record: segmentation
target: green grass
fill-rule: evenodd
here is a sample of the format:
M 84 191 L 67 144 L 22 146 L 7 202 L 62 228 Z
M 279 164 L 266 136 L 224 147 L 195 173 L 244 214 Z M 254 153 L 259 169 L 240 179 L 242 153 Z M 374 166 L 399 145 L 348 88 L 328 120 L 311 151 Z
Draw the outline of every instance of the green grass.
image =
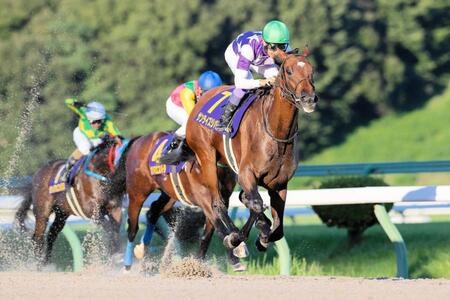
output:
M 360 245 L 352 248 L 348 248 L 345 230 L 327 227 L 318 223 L 316 218 L 309 218 L 315 223 L 311 224 L 293 224 L 285 226 L 286 237 L 291 250 L 292 258 L 292 275 L 374 277 L 394 277 L 396 273 L 396 260 L 394 248 L 380 226 L 374 226 L 367 230 Z M 437 217 L 433 220 L 446 220 L 446 222 L 438 221 L 426 224 L 402 224 L 397 226 L 405 241 L 408 251 L 408 263 L 411 278 L 450 278 L 450 224 L 447 217 Z M 253 243 L 257 234 L 252 231 L 248 244 L 250 252 L 249 258 L 243 261 L 249 266 L 246 274 L 254 274 L 275 275 L 279 274 L 278 259 L 273 246 L 265 253 L 260 253 L 255 250 Z M 64 238 L 60 237 L 57 242 L 54 260 L 59 270 L 71 270 L 71 263 L 70 250 Z M 208 255 L 208 259 L 213 262 L 223 271 L 233 274 L 231 270 L 227 268 L 225 251 L 220 241 L 214 236 Z M 76 232 L 81 238 L 85 233 L 86 227 L 78 227 Z M 156 236 L 151 245 L 163 245 L 163 241 Z M 197 244 L 190 244 L 189 249 L 194 252 L 197 248 Z M 303 219 L 297 216 L 296 220 Z
M 354 163 L 375 162 L 404 161 L 439 160 L 450 160 L 450 132 L 448 119 L 450 115 L 450 84 L 443 93 L 430 99 L 425 106 L 409 113 L 401 114 L 394 114 L 372 122 L 368 126 L 360 128 L 348 136 L 342 144 L 328 148 L 305 162 L 311 164 Z M 388 182 L 394 184 L 441 184 L 450 182 L 450 174 L 408 174 L 404 175 L 390 175 L 385 177 Z M 294 187 L 314 184 L 314 179 L 296 179 L 290 185 Z

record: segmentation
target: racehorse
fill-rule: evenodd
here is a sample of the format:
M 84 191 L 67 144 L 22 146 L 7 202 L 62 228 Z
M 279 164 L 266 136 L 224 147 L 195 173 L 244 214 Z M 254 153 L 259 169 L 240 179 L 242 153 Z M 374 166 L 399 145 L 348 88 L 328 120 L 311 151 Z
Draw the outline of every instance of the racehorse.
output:
M 101 225 L 109 235 L 110 246 L 113 253 L 119 251 L 119 232 L 121 220 L 121 195 L 118 190 L 124 183 L 123 174 L 115 174 L 112 159 L 112 154 L 115 147 L 114 141 L 108 138 L 101 144 L 92 150 L 89 156 L 79 163 L 82 165 L 74 177 L 72 187 L 65 183 L 66 191 L 51 193 L 49 187 L 52 180 L 60 173 L 65 161 L 61 160 L 52 161 L 39 169 L 34 175 L 32 181 L 32 190 L 30 196 L 24 200 L 16 213 L 16 219 L 21 227 L 25 229 L 24 223 L 28 211 L 33 203 L 33 211 L 35 218 L 35 227 L 33 238 L 35 255 L 41 263 L 47 264 L 50 258 L 54 242 L 66 223 L 67 218 L 71 215 L 76 215 L 94 220 L 94 222 Z M 44 236 L 51 213 L 55 213 L 55 217 L 47 236 L 47 247 L 44 257 Z
M 132 254 L 135 238 L 138 231 L 139 215 L 144 202 L 149 195 L 158 188 L 161 192 L 161 196 L 151 205 L 147 215 L 148 224 L 143 239 L 145 245 L 149 245 L 156 222 L 161 214 L 171 209 L 178 199 L 186 204 L 197 206 L 203 209 L 206 219 L 204 231 L 200 244 L 200 249 L 197 257 L 204 260 L 215 226 L 220 237 L 222 233 L 221 226 L 216 226 L 217 222 L 212 216 L 213 207 L 209 201 L 211 198 L 208 191 L 202 183 L 204 179 L 199 175 L 199 167 L 195 160 L 188 161 L 182 170 L 176 175 L 178 183 L 171 179 L 169 174 L 151 175 L 149 160 L 150 155 L 155 156 L 154 151 L 159 139 L 168 134 L 163 132 L 155 132 L 138 138 L 130 148 L 126 156 L 126 187 L 129 198 L 128 219 L 128 242 L 124 260 L 125 270 L 130 270 L 132 262 Z M 228 200 L 232 193 L 236 182 L 234 173 L 227 167 L 219 167 L 217 171 L 220 178 L 220 191 L 224 202 L 220 204 L 228 208 Z M 243 267 L 239 262 L 239 258 L 235 256 L 230 249 L 228 253 L 230 262 L 235 271 L 242 271 Z M 241 257 L 246 256 L 246 246 L 235 253 Z M 159 152 L 155 155 L 161 155 L 162 147 Z
M 296 136 L 298 132 L 298 111 L 301 107 L 305 112 L 310 113 L 314 111 L 318 100 L 313 82 L 313 68 L 307 60 L 308 50 L 306 47 L 301 55 L 297 49 L 289 53 L 279 52 L 275 59 L 279 67 L 279 73 L 271 89 L 258 89 L 259 95 L 243 116 L 240 127 L 235 137 L 231 141 L 234 157 L 234 162 L 227 159 L 223 134 L 205 127 L 195 120 L 196 116 L 208 100 L 221 93 L 223 95 L 211 109 L 219 107 L 220 102 L 229 92 L 225 91 L 228 87 L 219 87 L 211 90 L 204 94 L 194 108 L 188 120 L 186 140 L 189 147 L 195 154 L 201 168 L 199 176 L 203 179 L 212 197 L 212 207 L 221 207 L 216 203 L 221 203 L 216 163 L 226 164 L 234 167 L 238 173 L 238 181 L 244 192 L 244 197 L 240 199 L 250 210 L 250 218 L 240 232 L 228 229 L 226 242 L 229 248 L 235 247 L 248 237 L 249 232 L 255 221 L 260 233 L 256 241 L 257 250 L 266 251 L 269 242 L 277 241 L 283 237 L 283 218 L 288 182 L 293 175 L 298 163 L 298 159 L 295 154 Z M 258 191 L 258 186 L 266 188 L 269 194 L 273 224 L 264 214 L 263 201 Z M 217 209 L 213 212 L 224 220 L 229 217 L 224 210 Z

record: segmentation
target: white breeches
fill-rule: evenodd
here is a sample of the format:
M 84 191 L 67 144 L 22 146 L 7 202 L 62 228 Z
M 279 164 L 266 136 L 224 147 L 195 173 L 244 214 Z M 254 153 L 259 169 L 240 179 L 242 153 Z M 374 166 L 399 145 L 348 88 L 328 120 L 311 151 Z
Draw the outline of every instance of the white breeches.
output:
M 84 155 L 88 155 L 90 151 L 90 149 L 97 146 L 102 143 L 102 140 L 99 138 L 92 139 L 88 139 L 81 131 L 77 126 L 73 132 L 73 139 L 79 151 Z
M 181 137 L 185 137 L 186 133 L 186 126 L 188 119 L 189 115 L 187 113 L 183 108 L 178 106 L 172 102 L 171 98 L 169 97 L 166 102 L 166 111 L 169 117 L 182 127 L 176 130 L 176 134 Z

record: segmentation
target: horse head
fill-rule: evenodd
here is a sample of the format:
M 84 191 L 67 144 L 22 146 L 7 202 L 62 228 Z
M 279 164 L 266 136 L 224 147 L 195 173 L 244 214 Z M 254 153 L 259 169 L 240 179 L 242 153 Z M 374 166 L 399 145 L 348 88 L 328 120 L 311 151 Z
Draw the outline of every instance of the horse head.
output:
M 309 52 L 307 47 L 305 47 L 302 54 L 298 54 L 298 49 L 294 49 L 293 51 L 286 53 L 281 51 L 275 56 L 275 61 L 280 63 L 280 71 L 276 83 L 280 88 L 285 97 L 297 107 L 301 107 L 305 112 L 310 113 L 314 111 L 319 98 L 315 93 L 315 87 L 313 83 L 313 75 L 314 71 L 312 66 L 307 59 Z
M 113 168 L 110 161 L 110 157 L 111 153 L 109 153 L 115 149 L 111 149 L 115 144 L 115 139 L 107 135 L 103 139 L 102 137 L 103 142 L 94 148 L 93 148 L 91 153 L 95 151 L 95 155 L 92 156 L 91 162 L 93 165 L 95 170 L 103 175 L 109 174 L 113 172 Z

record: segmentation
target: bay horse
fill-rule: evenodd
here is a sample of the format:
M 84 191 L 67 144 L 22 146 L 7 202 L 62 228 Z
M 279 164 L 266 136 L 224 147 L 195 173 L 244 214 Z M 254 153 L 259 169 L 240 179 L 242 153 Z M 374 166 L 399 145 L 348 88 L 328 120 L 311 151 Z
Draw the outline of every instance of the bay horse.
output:
M 33 241 L 35 254 L 39 262 L 45 264 L 49 262 L 54 242 L 64 226 L 68 217 L 74 215 L 92 219 L 96 224 L 100 224 L 108 234 L 112 253 L 118 252 L 120 246 L 119 233 L 121 221 L 122 196 L 119 192 L 120 188 L 124 183 L 124 179 L 119 174 L 115 174 L 111 159 L 111 152 L 115 146 L 113 139 L 105 139 L 104 142 L 91 151 L 91 159 L 81 163 L 89 170 L 93 170 L 96 177 L 86 174 L 82 165 L 73 180 L 73 189 L 70 194 L 63 191 L 51 194 L 49 190 L 50 182 L 65 164 L 64 160 L 51 161 L 39 169 L 33 176 L 30 197 L 26 197 L 16 213 L 16 219 L 21 228 L 25 230 L 25 220 L 28 211 L 33 203 L 33 212 L 35 219 L 35 227 L 32 239 Z M 51 213 L 55 214 L 54 220 L 50 227 L 47 237 L 47 247 L 44 256 L 44 236 Z M 66 188 L 70 188 L 68 183 Z
M 283 218 L 287 189 L 287 184 L 297 168 L 298 160 L 295 154 L 295 146 L 298 129 L 298 111 L 301 107 L 307 114 L 314 111 L 318 100 L 313 82 L 313 68 L 307 59 L 308 51 L 306 47 L 302 54 L 298 55 L 298 48 L 289 53 L 278 51 L 275 60 L 279 66 L 279 73 L 273 86 L 269 89 L 258 89 L 257 92 L 262 92 L 246 112 L 243 118 L 238 132 L 231 142 L 238 175 L 238 181 L 244 192 L 244 196 L 241 200 L 250 210 L 250 218 L 240 231 L 228 230 L 226 242 L 229 248 L 235 247 L 248 237 L 250 230 L 256 220 L 255 225 L 260 232 L 255 244 L 259 251 L 265 251 L 269 243 L 279 240 L 284 236 L 283 229 Z M 231 87 L 218 87 L 205 93 L 194 108 L 188 120 L 186 140 L 189 147 L 195 154 L 200 166 L 200 176 L 204 181 L 212 196 L 213 207 L 222 201 L 219 188 L 216 163 L 232 165 L 227 159 L 224 147 L 224 139 L 222 133 L 210 129 L 195 121 L 195 117 L 203 106 L 209 99 Z M 269 194 L 273 223 L 263 214 L 264 208 L 263 201 L 258 191 L 258 186 L 266 188 Z M 222 219 L 229 218 L 222 209 L 213 211 Z
M 125 270 L 130 270 L 133 260 L 132 256 L 135 238 L 139 228 L 139 217 L 143 204 L 148 196 L 157 189 L 161 191 L 161 195 L 151 206 L 147 215 L 147 227 L 143 239 L 145 245 L 149 245 L 156 222 L 161 214 L 172 208 L 178 198 L 187 204 L 201 207 L 206 217 L 204 232 L 201 239 L 198 258 L 204 259 L 215 227 L 219 235 L 223 240 L 222 229 L 223 225 L 213 218 L 213 208 L 210 202 L 209 190 L 203 186 L 204 178 L 200 177 L 199 166 L 195 161 L 188 161 L 179 174 L 179 188 L 177 189 L 172 182 L 169 174 L 151 175 L 149 164 L 149 158 L 159 139 L 168 134 L 165 132 L 154 132 L 138 138 L 129 149 L 126 156 L 126 187 L 129 198 L 128 219 L 128 240 L 124 260 Z M 218 182 L 223 201 L 221 205 L 227 209 L 228 202 L 236 183 L 235 174 L 228 168 L 219 167 L 217 171 L 220 178 Z M 239 259 L 235 254 L 241 257 L 246 256 L 246 246 L 239 251 L 228 251 L 229 260 L 235 271 L 242 271 L 244 267 L 239 263 Z M 141 254 L 144 249 L 140 249 Z

